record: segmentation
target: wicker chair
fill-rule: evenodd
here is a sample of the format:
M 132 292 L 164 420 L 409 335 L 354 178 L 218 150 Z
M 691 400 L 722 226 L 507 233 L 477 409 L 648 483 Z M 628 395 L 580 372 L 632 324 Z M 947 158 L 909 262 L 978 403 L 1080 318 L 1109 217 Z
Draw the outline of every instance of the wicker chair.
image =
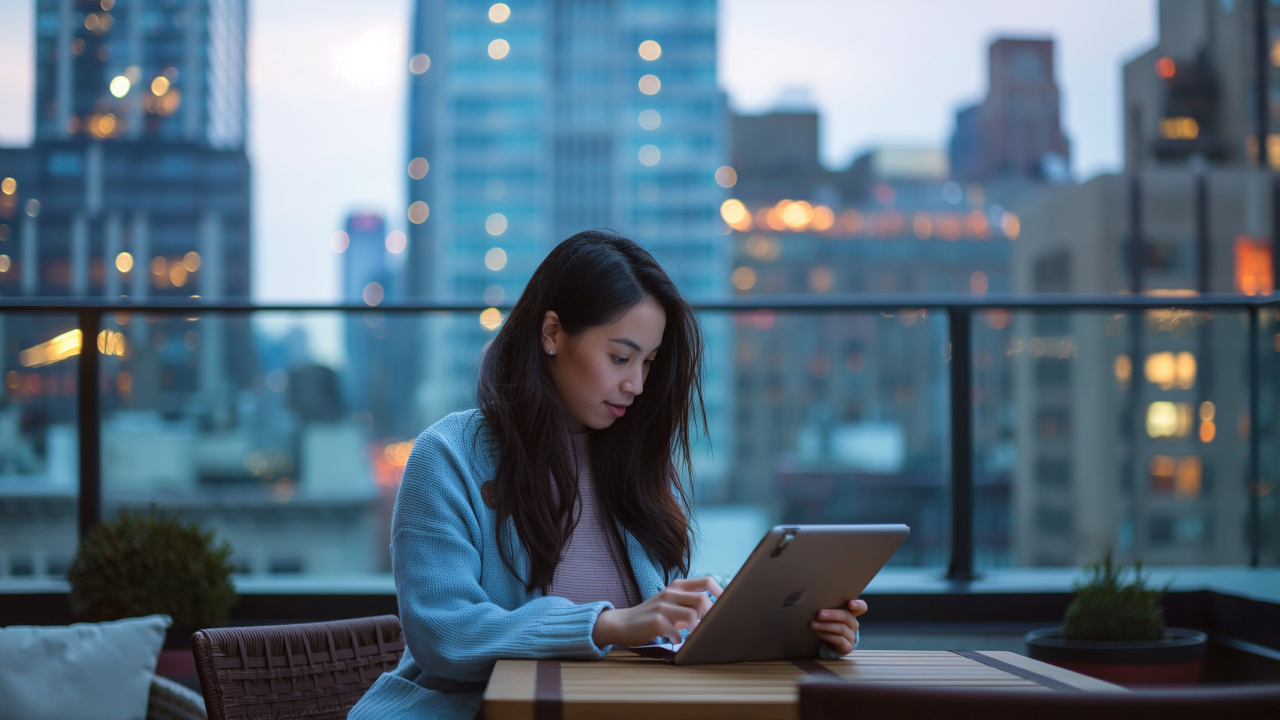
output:
M 800 720 L 918 720 L 944 718 L 951 720 L 1082 720 L 1205 720 L 1209 718 L 1230 718 L 1234 720 L 1274 720 L 1280 717 L 1280 685 L 1223 687 L 1180 690 L 1147 690 L 1131 692 L 1039 692 L 925 688 L 827 680 L 803 681 L 799 690 Z
M 266 717 L 282 719 L 302 716 L 310 720 L 342 720 L 379 676 L 397 666 L 406 646 L 397 616 L 387 616 L 321 623 L 201 630 L 192 637 L 192 647 L 209 720 L 250 720 Z

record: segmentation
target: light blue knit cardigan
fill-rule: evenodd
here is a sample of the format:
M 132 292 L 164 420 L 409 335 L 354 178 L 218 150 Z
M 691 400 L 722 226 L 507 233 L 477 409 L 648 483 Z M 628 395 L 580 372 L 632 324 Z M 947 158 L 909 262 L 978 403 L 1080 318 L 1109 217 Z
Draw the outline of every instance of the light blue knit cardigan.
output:
M 496 447 L 480 412 L 475 410 L 447 416 L 420 434 L 410 455 L 396 501 L 391 528 L 391 553 L 400 617 L 408 647 L 397 670 L 382 675 L 351 712 L 348 720 L 473 719 L 480 711 L 483 689 L 498 658 L 544 658 L 599 659 L 610 649 L 594 645 L 591 635 L 598 613 L 611 606 L 607 601 L 577 605 L 566 599 L 528 591 L 502 562 L 496 541 L 495 514 L 481 499 L 481 485 L 495 473 Z M 639 592 L 647 599 L 666 587 L 662 571 L 633 536 L 623 533 Z M 528 556 L 509 520 L 507 530 L 508 556 L 521 575 L 528 575 Z

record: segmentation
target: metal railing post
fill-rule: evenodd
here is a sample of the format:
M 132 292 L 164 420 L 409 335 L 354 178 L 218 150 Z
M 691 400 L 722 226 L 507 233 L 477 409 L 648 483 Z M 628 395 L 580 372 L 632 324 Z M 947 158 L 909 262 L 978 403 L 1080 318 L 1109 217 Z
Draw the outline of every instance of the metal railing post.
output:
M 1260 455 L 1261 436 L 1260 411 L 1259 345 L 1258 341 L 1259 327 L 1259 306 L 1251 305 L 1248 310 L 1248 372 L 1249 394 L 1248 407 L 1249 415 L 1248 436 L 1249 452 L 1247 485 L 1249 494 L 1249 509 L 1248 530 L 1250 549 L 1250 567 L 1259 567 L 1261 558 L 1261 518 L 1260 493 L 1262 485 Z
M 948 307 L 950 350 L 949 366 L 950 392 L 950 444 L 951 466 L 950 489 L 951 529 L 950 560 L 947 578 L 955 582 L 966 582 L 974 579 L 973 554 L 973 460 L 971 338 L 971 312 L 968 308 Z
M 101 310 L 82 310 L 79 314 L 79 327 L 81 334 L 81 351 L 78 358 L 78 380 L 77 387 L 78 415 L 79 492 L 78 499 L 78 522 L 79 536 L 82 540 L 89 530 L 101 520 L 101 475 L 99 363 L 97 340 L 101 323 Z

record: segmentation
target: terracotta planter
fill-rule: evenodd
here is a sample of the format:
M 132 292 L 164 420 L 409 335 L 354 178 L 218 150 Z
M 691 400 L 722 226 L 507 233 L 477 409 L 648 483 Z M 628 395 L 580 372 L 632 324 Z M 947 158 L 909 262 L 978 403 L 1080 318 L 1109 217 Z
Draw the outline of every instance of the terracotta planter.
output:
M 1154 685 L 1193 685 L 1199 682 L 1208 638 L 1204 633 L 1188 629 L 1168 628 L 1164 640 L 1141 642 L 1072 641 L 1061 638 L 1061 628 L 1049 628 L 1029 632 L 1026 637 L 1028 655 L 1032 658 L 1123 686 Z

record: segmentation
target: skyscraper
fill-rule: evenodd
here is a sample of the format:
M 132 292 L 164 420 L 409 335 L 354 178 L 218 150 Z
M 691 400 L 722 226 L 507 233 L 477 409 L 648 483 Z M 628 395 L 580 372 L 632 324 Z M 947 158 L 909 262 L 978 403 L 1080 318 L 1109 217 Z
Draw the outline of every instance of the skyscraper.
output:
M 363 421 L 365 431 L 375 440 L 413 437 L 417 432 L 412 404 L 399 393 L 401 385 L 388 380 L 412 371 L 416 337 L 414 331 L 417 323 L 410 317 L 379 312 L 375 309 L 384 302 L 403 298 L 403 268 L 401 260 L 406 247 L 405 233 L 398 231 L 387 232 L 383 215 L 375 213 L 354 213 L 348 216 L 343 232 L 333 249 L 341 251 L 342 275 L 342 302 L 363 303 L 371 308 L 367 313 L 348 313 L 344 318 L 348 362 L 342 373 L 343 388 L 347 403 L 355 417 Z
M 1066 178 L 1069 165 L 1069 144 L 1060 127 L 1060 92 L 1055 80 L 1054 43 L 1051 39 L 1000 38 L 988 47 L 988 93 L 980 103 L 960 110 L 956 117 L 956 128 L 951 141 L 951 162 L 953 176 L 960 180 L 1037 179 L 1061 180 Z
M 32 148 L 0 151 L 0 176 L 12 178 L 11 202 L 0 202 L 0 233 L 14 239 L 0 278 L 0 293 L 27 295 L 199 295 L 206 298 L 249 295 L 249 169 L 245 153 L 245 5 L 243 0 L 197 0 L 179 7 L 159 0 L 68 2 L 36 4 L 36 142 Z
M 655 254 L 691 298 L 699 301 L 727 296 L 730 258 L 716 210 L 725 196 L 714 175 L 726 160 L 724 103 L 715 83 L 715 0 L 696 0 L 678 7 L 640 1 L 535 0 L 497 4 L 460 0 L 418 0 L 415 17 L 410 102 L 410 288 L 418 296 L 511 304 L 549 248 L 575 232 L 606 226 L 629 235 Z M 471 403 L 478 355 L 497 327 L 495 314 L 441 320 L 431 329 L 424 422 Z M 727 463 L 730 451 L 728 372 L 712 371 L 706 386 L 713 451 Z M 730 328 L 724 318 L 707 318 L 704 323 L 712 363 L 725 364 Z M 699 477 L 710 481 L 724 465 L 702 462 Z

